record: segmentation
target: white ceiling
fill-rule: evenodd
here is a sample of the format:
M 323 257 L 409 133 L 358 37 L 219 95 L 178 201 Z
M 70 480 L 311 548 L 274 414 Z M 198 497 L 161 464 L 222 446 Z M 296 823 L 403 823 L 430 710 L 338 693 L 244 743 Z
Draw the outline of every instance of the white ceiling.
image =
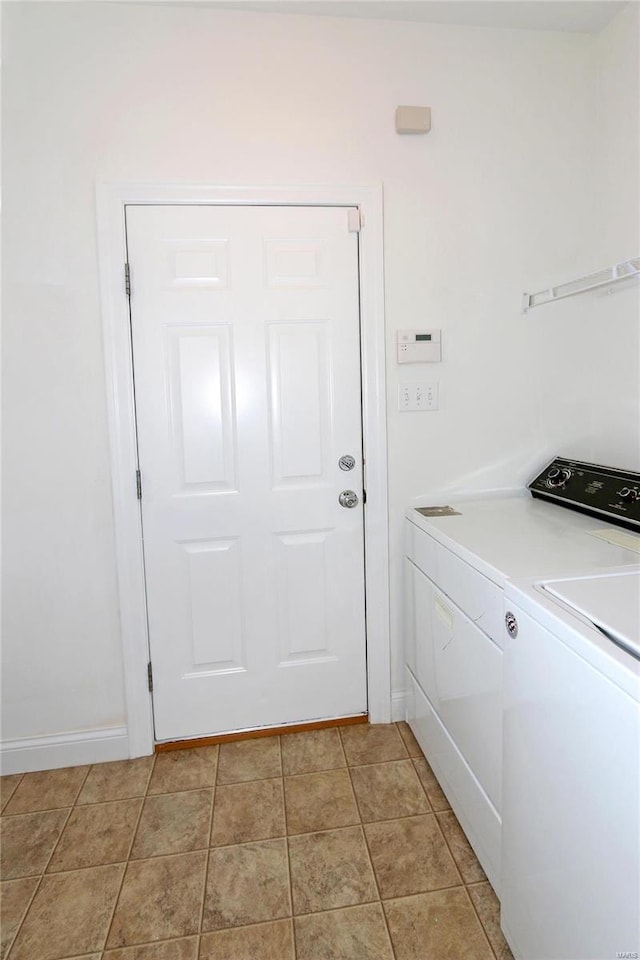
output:
M 597 33 L 629 2 L 638 2 L 638 0 L 548 0 L 201 0 L 201 5 L 227 9 L 359 18 L 441 23 L 488 27 L 547 30 Z M 186 0 L 193 5 L 198 4 L 198 0 Z

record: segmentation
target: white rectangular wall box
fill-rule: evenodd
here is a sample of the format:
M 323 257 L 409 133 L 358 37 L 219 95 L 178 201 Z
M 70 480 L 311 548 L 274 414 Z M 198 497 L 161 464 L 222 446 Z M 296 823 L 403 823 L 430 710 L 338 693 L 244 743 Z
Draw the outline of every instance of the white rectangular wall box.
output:
M 426 330 L 398 330 L 397 335 L 397 363 L 441 362 L 441 329 L 428 329 Z
M 396 132 L 400 134 L 424 134 L 429 132 L 431 128 L 431 107 L 402 105 L 397 107 L 395 117 Z

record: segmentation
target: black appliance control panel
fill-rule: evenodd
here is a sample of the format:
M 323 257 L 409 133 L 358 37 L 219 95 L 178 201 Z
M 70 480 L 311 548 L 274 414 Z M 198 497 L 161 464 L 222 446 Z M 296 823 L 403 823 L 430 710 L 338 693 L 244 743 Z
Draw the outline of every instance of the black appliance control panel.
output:
M 533 497 L 542 498 L 567 507 L 640 532 L 640 473 L 629 471 L 557 457 L 528 485 Z

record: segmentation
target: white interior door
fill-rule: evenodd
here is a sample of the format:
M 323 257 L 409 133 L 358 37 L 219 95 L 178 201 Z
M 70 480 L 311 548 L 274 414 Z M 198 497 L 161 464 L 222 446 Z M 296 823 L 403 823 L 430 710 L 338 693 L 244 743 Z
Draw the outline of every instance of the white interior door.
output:
M 143 493 L 141 501 L 156 738 L 165 740 L 367 712 L 366 673 L 358 262 L 358 234 L 349 231 L 347 208 L 160 205 L 127 207 L 127 242 L 132 286 L 131 311 L 139 459 Z M 341 506 L 337 497 L 347 488 L 359 498 L 355 508 Z M 347 454 L 356 462 L 351 470 L 342 470 L 338 461 Z

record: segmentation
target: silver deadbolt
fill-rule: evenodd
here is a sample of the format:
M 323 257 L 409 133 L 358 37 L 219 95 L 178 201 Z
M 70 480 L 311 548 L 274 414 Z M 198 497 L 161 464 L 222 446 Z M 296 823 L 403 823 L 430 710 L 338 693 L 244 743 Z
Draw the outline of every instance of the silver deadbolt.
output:
M 351 471 L 354 467 L 356 462 L 354 457 L 350 455 L 341 456 L 338 462 L 339 468 L 343 471 Z
M 507 612 L 505 616 L 505 623 L 507 631 L 512 638 L 516 638 L 518 634 L 518 625 L 516 617 L 512 612 Z
M 359 499 L 354 490 L 344 490 L 339 495 L 338 500 L 341 506 L 347 508 L 354 508 L 358 505 Z

